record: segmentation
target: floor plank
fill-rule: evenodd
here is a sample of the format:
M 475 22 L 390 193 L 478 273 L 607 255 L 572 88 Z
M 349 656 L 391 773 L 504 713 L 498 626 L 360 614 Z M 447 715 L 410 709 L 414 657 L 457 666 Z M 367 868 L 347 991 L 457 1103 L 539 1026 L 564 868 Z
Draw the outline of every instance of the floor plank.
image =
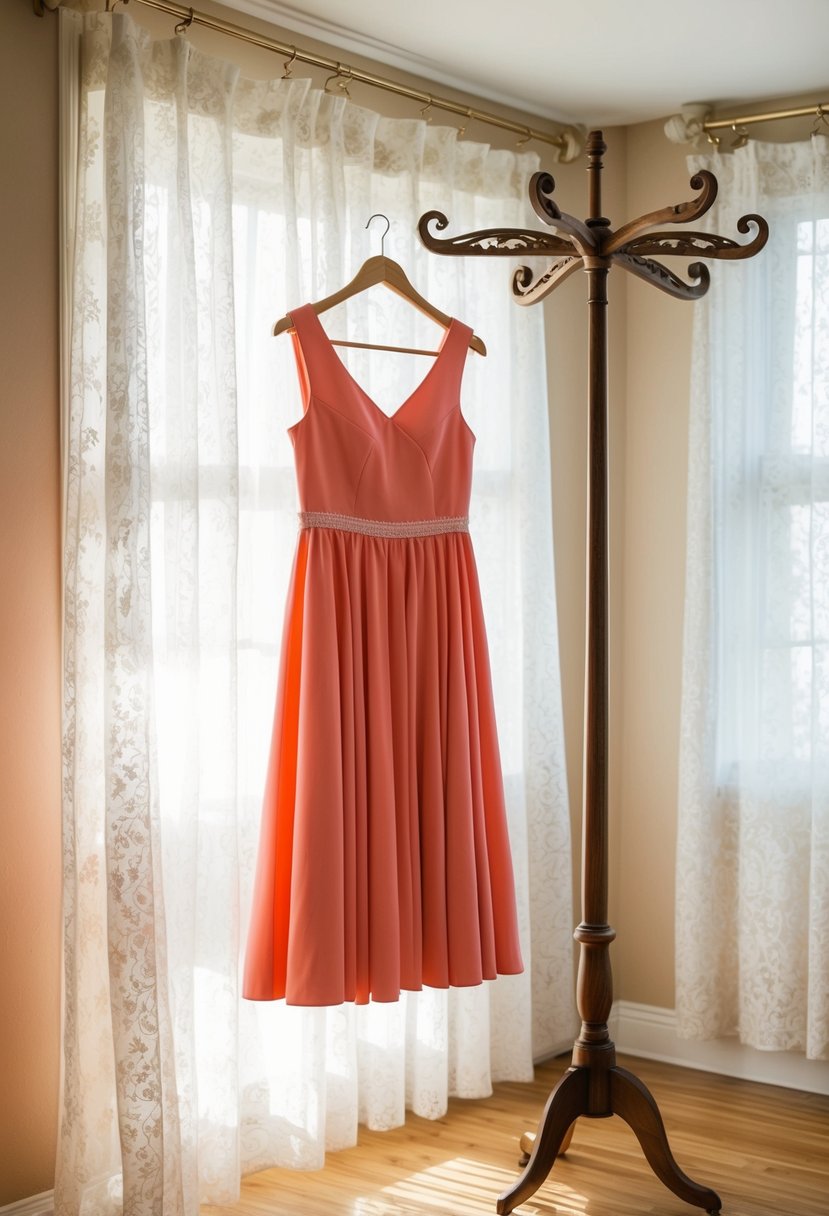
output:
M 495 1211 L 495 1199 L 517 1176 L 518 1139 L 522 1131 L 535 1127 L 548 1093 L 569 1061 L 565 1057 L 537 1069 L 534 1084 L 499 1084 L 490 1099 L 479 1101 L 452 1100 L 447 1117 L 431 1122 L 410 1115 L 404 1128 L 378 1134 L 361 1129 L 358 1147 L 328 1156 L 325 1169 L 310 1174 L 274 1169 L 246 1177 L 237 1205 L 202 1208 L 203 1216 L 482 1216 Z M 652 1090 L 660 1108 L 675 1158 L 689 1177 L 721 1194 L 724 1216 L 829 1216 L 829 1098 L 642 1060 L 619 1059 Z M 546 1184 L 516 1212 L 523 1216 L 683 1216 L 700 1211 L 675 1198 L 652 1174 L 632 1133 L 619 1118 L 579 1121 L 568 1155 L 558 1160 Z

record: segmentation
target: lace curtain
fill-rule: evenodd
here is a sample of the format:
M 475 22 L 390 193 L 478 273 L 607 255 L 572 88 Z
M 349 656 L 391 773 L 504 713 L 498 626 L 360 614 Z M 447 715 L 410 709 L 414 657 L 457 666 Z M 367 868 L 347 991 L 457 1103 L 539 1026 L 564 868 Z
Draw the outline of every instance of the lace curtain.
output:
M 733 1034 L 756 1049 L 804 1051 L 812 1059 L 829 1055 L 829 140 L 815 136 L 809 142 L 787 145 L 751 142 L 733 154 L 691 158 L 691 168 L 711 168 L 721 186 L 713 223 L 718 232 L 733 233 L 740 215 L 757 211 L 769 220 L 772 236 L 764 253 L 744 265 L 722 267 L 696 314 L 690 440 L 687 572 L 677 878 L 677 1019 L 681 1035 L 697 1039 Z
M 510 266 L 430 257 L 413 236 L 418 215 L 438 205 L 460 230 L 526 222 L 526 183 L 537 159 L 458 139 L 455 129 L 381 116 L 299 79 L 254 82 L 178 38 L 153 43 L 124 13 L 81 16 L 61 12 L 63 62 L 78 69 L 64 80 L 65 113 L 77 107 L 77 151 L 65 150 L 66 227 L 72 236 L 66 329 L 70 369 L 65 418 L 65 712 L 64 745 L 65 937 L 64 1079 L 56 1201 L 58 1213 L 194 1214 L 200 1202 L 232 1202 L 242 1173 L 269 1166 L 320 1167 L 326 1151 L 354 1144 L 359 1122 L 381 1129 L 401 1124 L 407 1108 L 432 1119 L 445 1113 L 448 1095 L 485 1096 L 496 1079 L 529 1079 L 534 1058 L 561 1046 L 573 1034 L 570 851 L 558 673 L 542 317 L 510 302 Z M 474 989 L 409 995 L 397 1005 L 309 1009 L 241 1002 L 239 990 L 286 588 L 297 528 L 294 475 L 286 429 L 302 413 L 289 341 L 270 337 L 273 322 L 295 303 L 321 297 L 345 282 L 379 243 L 365 222 L 377 210 L 393 220 L 385 251 L 403 263 L 423 294 L 476 327 L 491 350 L 486 361 L 469 358 L 463 408 L 478 436 L 472 522 L 489 633 L 526 973 Z M 326 318 L 329 332 L 434 344 L 435 326 L 381 287 Z M 347 357 L 352 372 L 380 402 L 404 399 L 424 370 L 416 359 L 354 350 Z

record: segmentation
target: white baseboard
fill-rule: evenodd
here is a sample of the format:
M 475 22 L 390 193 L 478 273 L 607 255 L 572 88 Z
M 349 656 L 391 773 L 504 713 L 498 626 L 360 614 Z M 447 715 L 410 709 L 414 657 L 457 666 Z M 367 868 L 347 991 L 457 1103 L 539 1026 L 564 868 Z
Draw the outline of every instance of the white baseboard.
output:
M 0 1216 L 53 1216 L 54 1210 L 54 1190 L 49 1190 L 28 1198 L 0 1207 Z
M 768 1084 L 829 1095 L 829 1061 L 807 1059 L 802 1053 L 761 1051 L 741 1044 L 733 1037 L 707 1041 L 692 1041 L 679 1038 L 676 1032 L 676 1016 L 673 1010 L 625 1001 L 616 1001 L 613 1007 L 609 1024 L 611 1035 L 619 1051 L 631 1055 Z

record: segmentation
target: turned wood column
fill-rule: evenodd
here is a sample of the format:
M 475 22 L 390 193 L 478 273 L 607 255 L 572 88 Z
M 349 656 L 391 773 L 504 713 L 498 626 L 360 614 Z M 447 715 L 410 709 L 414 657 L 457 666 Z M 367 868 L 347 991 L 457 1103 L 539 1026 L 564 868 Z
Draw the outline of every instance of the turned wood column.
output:
M 608 701 L 609 643 L 608 453 L 607 296 L 608 259 L 595 255 L 583 258 L 588 281 L 588 485 L 584 769 L 582 837 L 582 920 L 574 933 L 580 949 L 576 998 L 582 1027 L 574 1048 L 573 1064 L 594 1066 L 589 1103 L 594 1114 L 609 1110 L 609 1094 L 606 1070 L 615 1064 L 615 1049 L 607 1030 L 613 995 L 609 947 L 616 934 L 608 923 L 608 824 L 609 754 Z M 599 132 L 593 132 L 588 143 L 589 228 L 599 230 L 609 228 L 609 221 L 601 215 L 601 158 L 607 148 Z M 596 231 L 597 245 L 601 247 L 602 231 Z

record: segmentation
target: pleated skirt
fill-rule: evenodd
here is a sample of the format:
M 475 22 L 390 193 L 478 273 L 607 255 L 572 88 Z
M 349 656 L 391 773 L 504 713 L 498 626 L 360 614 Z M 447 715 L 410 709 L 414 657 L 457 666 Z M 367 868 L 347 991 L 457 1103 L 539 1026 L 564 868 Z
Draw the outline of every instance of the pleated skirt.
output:
M 300 531 L 288 597 L 243 986 L 246 998 L 313 1006 L 398 1000 L 401 990 L 470 985 L 522 970 L 512 869 L 485 631 L 473 551 L 467 531 L 395 539 L 315 526 Z

